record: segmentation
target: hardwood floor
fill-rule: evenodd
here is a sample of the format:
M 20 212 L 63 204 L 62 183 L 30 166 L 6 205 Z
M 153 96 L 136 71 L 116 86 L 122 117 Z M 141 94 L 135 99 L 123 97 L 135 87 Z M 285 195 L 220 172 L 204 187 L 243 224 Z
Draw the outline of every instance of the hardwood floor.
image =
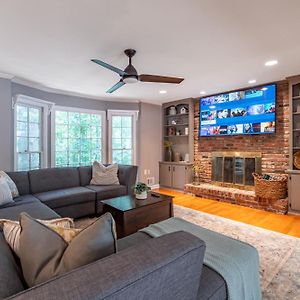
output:
M 155 190 L 161 193 L 175 196 L 174 200 L 174 204 L 180 205 L 186 207 L 219 216 L 238 221 L 256 226 L 286 234 L 297 237 L 300 237 L 300 216 L 292 215 L 280 215 L 269 212 L 259 210 L 231 204 L 202 198 L 186 194 L 176 191 L 164 189 Z

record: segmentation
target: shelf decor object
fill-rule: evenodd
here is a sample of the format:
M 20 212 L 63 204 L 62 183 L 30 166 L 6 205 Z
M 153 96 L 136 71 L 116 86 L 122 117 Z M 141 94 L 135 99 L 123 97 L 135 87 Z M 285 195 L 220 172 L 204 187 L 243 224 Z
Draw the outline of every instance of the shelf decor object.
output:
M 298 151 L 294 153 L 293 158 L 293 162 L 295 167 L 299 170 L 300 170 L 300 151 Z

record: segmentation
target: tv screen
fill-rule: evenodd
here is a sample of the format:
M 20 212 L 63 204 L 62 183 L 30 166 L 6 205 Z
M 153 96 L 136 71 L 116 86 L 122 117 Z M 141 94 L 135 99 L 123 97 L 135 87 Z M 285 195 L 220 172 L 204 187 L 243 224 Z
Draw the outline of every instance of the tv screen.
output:
M 200 121 L 199 136 L 214 136 L 235 135 L 244 134 L 242 135 L 257 134 L 271 134 L 275 132 L 276 104 L 276 85 L 272 84 L 240 91 L 237 91 L 205 97 L 200 99 Z

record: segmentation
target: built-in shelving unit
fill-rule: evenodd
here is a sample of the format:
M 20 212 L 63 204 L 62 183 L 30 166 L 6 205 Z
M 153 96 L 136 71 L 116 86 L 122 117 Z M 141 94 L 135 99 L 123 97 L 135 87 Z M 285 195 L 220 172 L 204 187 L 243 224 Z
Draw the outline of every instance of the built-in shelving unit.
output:
M 289 78 L 289 89 L 290 99 L 289 103 L 290 111 L 290 163 L 289 162 L 290 168 L 288 171 L 289 174 L 288 187 L 289 205 L 291 210 L 300 211 L 300 191 L 299 187 L 300 183 L 300 169 L 295 166 L 294 160 L 294 156 L 298 154 L 300 155 L 300 76 L 298 76 Z
M 160 185 L 163 186 L 181 190 L 184 189 L 184 185 L 192 181 L 193 150 L 194 136 L 193 138 L 194 128 L 194 99 L 190 98 L 171 102 L 163 104 L 163 113 L 162 117 L 163 121 L 163 137 L 164 143 L 162 153 L 163 161 L 160 162 Z M 170 158 L 164 146 L 166 142 L 172 145 L 172 154 Z M 185 161 L 188 156 L 189 159 Z

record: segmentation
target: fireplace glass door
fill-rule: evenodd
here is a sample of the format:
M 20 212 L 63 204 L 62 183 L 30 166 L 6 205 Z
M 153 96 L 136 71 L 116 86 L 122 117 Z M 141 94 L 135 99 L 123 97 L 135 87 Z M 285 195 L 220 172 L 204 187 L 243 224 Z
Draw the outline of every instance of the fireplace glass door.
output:
M 258 156 L 256 157 L 237 156 L 229 156 L 224 153 L 224 157 L 220 155 L 216 156 L 213 155 L 212 162 L 212 180 L 218 182 L 230 183 L 240 185 L 254 185 L 254 181 L 252 173 L 256 172 L 257 173 L 261 173 L 261 157 Z

